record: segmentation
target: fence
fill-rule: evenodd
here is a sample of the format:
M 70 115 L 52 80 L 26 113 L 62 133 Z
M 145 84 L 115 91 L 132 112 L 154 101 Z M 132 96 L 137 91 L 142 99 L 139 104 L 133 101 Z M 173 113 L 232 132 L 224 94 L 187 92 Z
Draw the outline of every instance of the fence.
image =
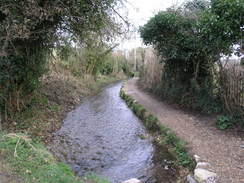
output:
M 145 55 L 143 67 L 143 72 L 142 70 L 140 78 L 144 81 L 142 83 L 145 88 L 153 88 L 153 86 L 157 85 L 161 82 L 162 76 L 162 69 L 163 67 L 161 63 L 159 58 L 153 49 L 149 48 L 145 50 Z
M 233 113 L 234 112 L 240 112 L 240 115 L 244 115 L 244 70 L 241 66 L 233 65 L 233 66 L 223 69 L 220 73 L 220 82 L 222 94 L 222 98 L 224 101 L 225 106 L 228 111 Z
M 219 87 L 220 88 L 216 88 L 217 94 L 221 99 L 224 106 L 226 110 L 235 115 L 240 115 L 244 118 L 244 66 L 240 66 L 240 64 L 231 63 L 226 65 L 223 64 L 222 67 L 216 67 L 218 68 L 215 73 L 216 82 Z M 146 88 L 150 88 L 150 89 L 154 88 L 159 85 L 162 81 L 162 77 L 164 73 L 163 70 L 163 64 L 159 62 L 160 58 L 156 56 L 156 55 L 153 49 L 147 49 L 145 53 L 145 59 L 143 69 L 140 76 L 142 85 Z M 178 73 L 180 72 L 175 72 Z

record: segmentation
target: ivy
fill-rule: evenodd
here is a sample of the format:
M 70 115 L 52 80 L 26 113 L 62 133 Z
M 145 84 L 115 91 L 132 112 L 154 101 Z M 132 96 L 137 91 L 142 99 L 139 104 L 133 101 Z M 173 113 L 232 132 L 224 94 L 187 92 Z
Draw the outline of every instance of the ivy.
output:
M 83 44 L 87 36 L 95 33 L 100 35 L 104 39 L 117 34 L 122 30 L 115 18 L 114 8 L 120 2 L 117 0 L 54 0 L 50 1 L 42 0 L 1 0 L 0 3 L 0 86 L 0 107 L 1 111 L 5 116 L 14 111 L 19 111 L 25 106 L 24 101 L 30 97 L 33 90 L 37 88 L 40 79 L 47 69 L 47 64 L 53 48 L 59 45 L 62 51 L 58 53 L 62 58 L 68 57 L 67 53 L 71 50 L 67 50 L 63 40 L 68 37 L 70 42 L 77 44 Z

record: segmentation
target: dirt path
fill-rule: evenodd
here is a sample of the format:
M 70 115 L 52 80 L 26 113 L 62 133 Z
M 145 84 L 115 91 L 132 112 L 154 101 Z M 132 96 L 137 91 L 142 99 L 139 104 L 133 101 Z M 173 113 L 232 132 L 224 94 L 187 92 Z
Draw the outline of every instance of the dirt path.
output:
M 187 142 L 190 150 L 190 154 L 196 154 L 208 162 L 210 162 L 214 170 L 218 175 L 221 183 L 244 183 L 244 136 L 243 132 L 232 132 L 221 131 L 217 129 L 215 123 L 215 119 L 209 117 L 191 114 L 176 108 L 157 99 L 148 93 L 145 92 L 138 88 L 137 83 L 137 79 L 133 79 L 128 81 L 125 85 L 125 89 L 126 93 L 130 95 L 154 115 L 158 117 L 159 121 L 166 126 L 172 129 L 176 134 Z

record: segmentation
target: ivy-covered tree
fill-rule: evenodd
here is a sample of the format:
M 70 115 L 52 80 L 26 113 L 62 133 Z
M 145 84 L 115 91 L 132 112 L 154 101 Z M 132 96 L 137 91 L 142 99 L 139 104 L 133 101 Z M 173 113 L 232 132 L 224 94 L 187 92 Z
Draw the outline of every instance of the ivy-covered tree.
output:
M 49 53 L 54 46 L 60 43 L 63 37 L 67 37 L 74 42 L 82 42 L 86 36 L 92 32 L 101 33 L 108 37 L 120 32 L 120 27 L 115 17 L 119 15 L 115 9 L 120 0 L 17 0 L 1 0 L 0 3 L 0 102 L 1 108 L 5 110 L 11 107 L 14 109 L 19 109 L 21 105 L 19 99 L 29 95 L 38 85 L 39 79 L 45 71 Z

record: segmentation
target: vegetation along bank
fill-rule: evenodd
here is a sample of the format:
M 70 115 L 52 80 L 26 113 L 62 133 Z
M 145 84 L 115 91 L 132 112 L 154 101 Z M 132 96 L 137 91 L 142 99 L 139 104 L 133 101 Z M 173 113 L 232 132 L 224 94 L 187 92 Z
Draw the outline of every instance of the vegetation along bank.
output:
M 66 113 L 81 102 L 84 97 L 96 93 L 105 85 L 123 79 L 130 74 L 130 67 L 123 57 L 113 54 L 112 51 L 117 45 L 114 40 L 116 36 L 123 34 L 127 25 L 126 16 L 121 20 L 114 8 L 121 3 L 115 0 L 93 2 L 89 1 L 58 0 L 50 1 L 28 1 L 2 0 L 0 4 L 0 87 L 0 109 L 1 115 L 0 130 L 0 181 L 13 182 L 105 182 L 92 175 L 82 179 L 76 178 L 68 166 L 58 162 L 47 150 L 44 145 L 50 141 L 53 132 L 59 128 Z

